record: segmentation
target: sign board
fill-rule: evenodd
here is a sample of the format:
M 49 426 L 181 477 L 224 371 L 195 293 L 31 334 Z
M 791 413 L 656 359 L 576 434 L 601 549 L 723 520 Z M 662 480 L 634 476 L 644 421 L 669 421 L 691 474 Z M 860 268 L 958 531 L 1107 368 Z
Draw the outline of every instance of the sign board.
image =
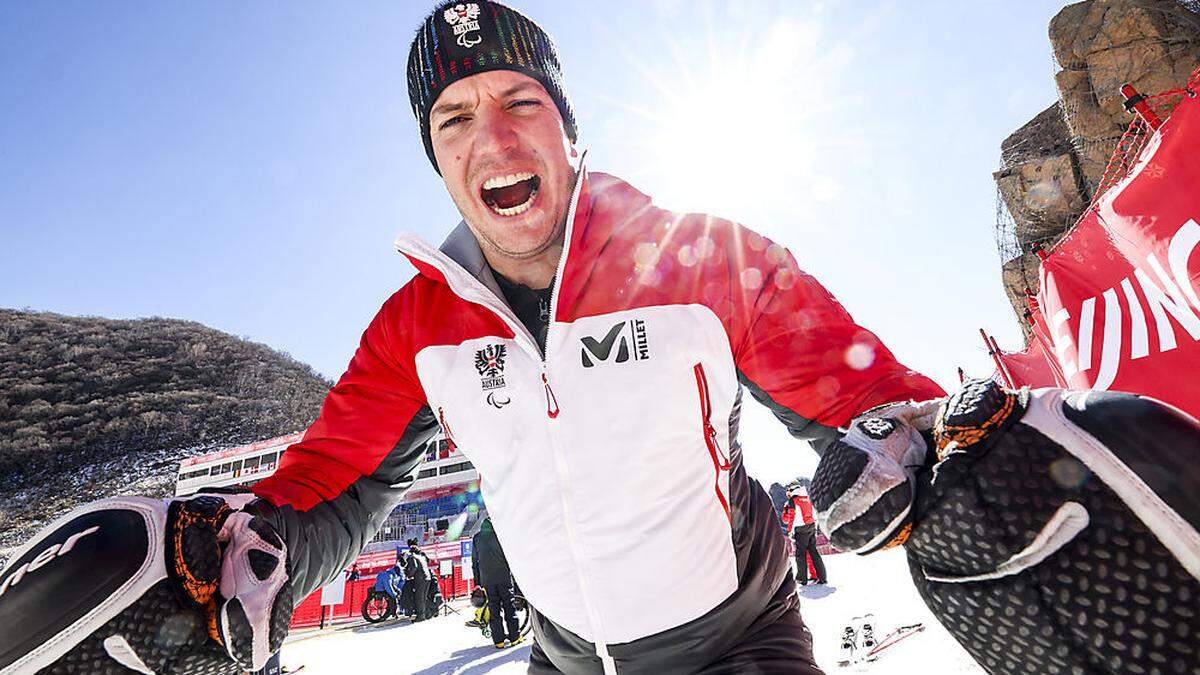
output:
M 469 556 L 465 556 L 460 560 L 462 561 L 461 574 L 461 578 L 464 580 L 473 580 L 473 567 L 472 558 Z
M 344 571 L 321 589 L 321 604 L 326 606 L 343 604 L 345 598 L 345 591 L 346 581 L 348 574 Z

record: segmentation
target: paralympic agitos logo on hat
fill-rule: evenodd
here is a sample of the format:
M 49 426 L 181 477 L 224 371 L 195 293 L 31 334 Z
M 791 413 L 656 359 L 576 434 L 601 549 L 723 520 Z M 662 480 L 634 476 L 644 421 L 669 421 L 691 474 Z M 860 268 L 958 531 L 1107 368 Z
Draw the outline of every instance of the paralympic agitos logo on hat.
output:
M 482 38 L 478 34 L 470 35 L 480 30 L 478 18 L 480 14 L 478 3 L 460 3 L 446 9 L 443 15 L 446 22 L 452 26 L 454 33 L 457 37 L 457 43 L 466 49 L 482 42 Z

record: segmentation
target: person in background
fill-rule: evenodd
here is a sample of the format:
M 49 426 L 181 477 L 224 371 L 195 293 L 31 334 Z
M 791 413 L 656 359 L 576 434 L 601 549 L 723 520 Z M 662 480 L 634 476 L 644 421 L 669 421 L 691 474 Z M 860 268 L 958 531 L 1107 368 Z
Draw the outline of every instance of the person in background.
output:
M 409 548 L 405 570 L 405 577 L 413 588 L 410 597 L 413 603 L 411 607 L 414 617 L 413 621 L 423 621 L 429 617 L 427 599 L 430 580 L 430 572 L 428 558 L 418 546 L 415 538 L 408 540 Z
M 397 617 L 411 617 L 413 613 L 414 602 L 413 597 L 414 585 L 407 582 L 407 570 L 408 559 L 410 555 L 407 548 L 397 548 L 396 552 L 397 556 L 395 567 L 400 571 L 402 581 L 401 588 L 401 592 L 398 598 L 397 609 Z
M 480 529 L 473 538 L 473 553 L 472 564 L 474 577 L 477 583 L 485 589 L 490 610 L 490 627 L 495 648 L 501 649 L 521 643 L 522 638 L 513 600 L 513 581 L 510 569 L 490 518 L 482 520 Z
M 399 602 L 402 595 L 405 584 L 404 580 L 405 576 L 399 559 L 396 564 L 381 572 L 377 575 L 373 589 L 385 593 L 394 598 Z M 398 613 L 403 614 L 403 610 Z
M 816 526 L 813 516 L 813 507 L 806 488 L 802 485 L 797 485 L 788 490 L 788 503 L 784 506 L 783 519 L 785 525 L 791 532 L 795 546 L 795 554 L 798 583 L 803 586 L 809 584 L 809 559 L 816 577 L 813 583 L 822 584 L 827 583 L 825 566 L 816 545 Z

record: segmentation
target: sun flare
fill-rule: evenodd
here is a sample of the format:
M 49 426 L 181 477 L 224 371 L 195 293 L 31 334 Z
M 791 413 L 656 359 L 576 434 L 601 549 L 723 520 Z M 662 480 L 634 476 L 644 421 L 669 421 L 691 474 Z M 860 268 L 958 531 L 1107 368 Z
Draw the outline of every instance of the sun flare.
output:
M 667 33 L 663 50 L 672 61 L 669 80 L 662 76 L 663 68 L 647 68 L 633 47 L 626 45 L 626 53 L 653 87 L 655 100 L 645 107 L 623 106 L 647 123 L 635 143 L 643 152 L 642 175 L 655 187 L 656 201 L 670 209 L 707 212 L 740 219 L 764 212 L 765 206 L 796 197 L 827 202 L 837 194 L 837 181 L 819 173 L 820 154 L 836 124 L 835 105 L 821 97 L 822 89 L 848 57 L 845 45 L 826 45 L 818 20 L 776 16 L 767 24 L 713 20 L 705 44 L 692 44 Z

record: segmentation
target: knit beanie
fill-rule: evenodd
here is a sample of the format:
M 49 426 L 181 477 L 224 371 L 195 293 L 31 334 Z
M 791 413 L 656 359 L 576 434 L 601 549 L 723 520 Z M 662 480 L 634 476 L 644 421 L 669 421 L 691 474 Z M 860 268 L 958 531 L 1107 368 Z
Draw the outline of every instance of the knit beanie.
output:
M 458 2 L 453 0 L 440 3 L 422 23 L 410 47 L 407 72 L 410 101 L 419 125 L 424 147 L 431 162 L 440 175 L 432 145 L 429 114 L 440 93 L 452 83 L 478 73 L 494 70 L 509 70 L 525 74 L 541 83 L 560 111 L 568 138 L 575 143 L 577 134 L 573 112 L 563 87 L 561 67 L 553 41 L 536 23 L 509 7 L 489 0 Z

